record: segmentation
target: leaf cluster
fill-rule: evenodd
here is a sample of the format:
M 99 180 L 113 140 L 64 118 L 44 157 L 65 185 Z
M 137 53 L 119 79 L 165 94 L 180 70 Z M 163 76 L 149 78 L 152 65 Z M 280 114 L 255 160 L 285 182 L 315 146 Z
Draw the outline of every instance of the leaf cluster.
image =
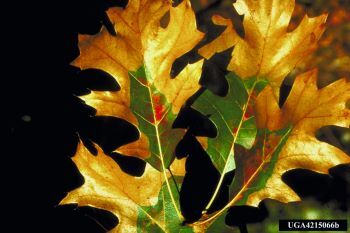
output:
M 350 127 L 350 111 L 347 104 L 350 98 L 350 84 L 341 79 L 321 89 L 317 85 L 317 70 L 311 70 L 297 76 L 285 104 L 279 106 L 280 90 L 283 80 L 303 59 L 317 49 L 317 43 L 325 29 L 326 14 L 311 18 L 306 15 L 293 31 L 287 31 L 294 8 L 294 0 L 279 1 L 273 0 L 238 0 L 232 5 L 243 18 L 244 36 L 237 33 L 231 20 L 218 15 L 213 16 L 212 23 L 225 27 L 224 31 L 210 43 L 205 43 L 205 34 L 197 29 L 196 18 L 189 0 L 184 0 L 176 6 L 169 0 L 130 0 L 125 8 L 110 8 L 107 13 L 114 30 L 104 28 L 96 35 L 79 35 L 80 56 L 71 63 L 81 69 L 98 69 L 108 73 L 121 86 L 119 91 L 93 91 L 81 97 L 84 102 L 95 109 L 97 116 L 109 116 L 123 119 L 137 128 L 139 138 L 115 149 L 114 153 L 135 157 L 148 162 L 142 176 L 136 177 L 128 174 L 107 154 L 96 143 L 97 156 L 93 155 L 80 141 L 73 160 L 86 181 L 82 186 L 72 191 L 62 200 L 61 204 L 75 203 L 81 206 L 91 206 L 109 211 L 118 217 L 120 223 L 110 232 L 227 232 L 224 213 L 232 206 L 239 205 L 257 206 L 264 199 L 273 199 L 286 203 L 300 200 L 299 196 L 282 180 L 282 175 L 291 169 L 301 168 L 325 174 L 334 166 L 350 162 L 349 156 L 341 150 L 327 143 L 319 141 L 315 135 L 318 129 L 330 125 Z M 185 221 L 180 204 L 180 189 L 186 173 L 186 150 L 181 148 L 189 137 L 206 152 L 219 175 L 218 182 L 199 220 L 189 223 Z M 187 110 L 210 119 L 210 125 L 216 128 L 216 135 L 203 135 L 191 126 L 180 127 L 177 123 Z M 226 83 L 227 92 L 220 96 L 210 83 L 204 81 L 204 76 L 217 72 L 226 73 L 225 79 L 216 82 Z M 212 208 L 224 184 L 228 186 L 229 201 L 219 211 Z M 222 53 L 230 53 L 229 64 L 223 65 L 219 60 Z M 233 182 L 225 182 L 225 177 L 234 171 Z M 185 153 L 176 158 L 175 150 Z M 210 69 L 212 63 L 222 68 Z

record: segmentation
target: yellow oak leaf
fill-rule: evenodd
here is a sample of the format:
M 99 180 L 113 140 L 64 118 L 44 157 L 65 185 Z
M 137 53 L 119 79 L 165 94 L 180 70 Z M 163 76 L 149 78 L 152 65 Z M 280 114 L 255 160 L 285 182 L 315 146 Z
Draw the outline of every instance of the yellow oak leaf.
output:
M 181 183 L 185 172 L 185 160 L 174 159 L 175 147 L 185 134 L 186 129 L 174 129 L 173 124 L 181 108 L 190 96 L 194 94 L 200 87 L 199 80 L 202 70 L 203 60 L 188 65 L 173 79 L 170 74 L 172 65 L 176 59 L 191 50 L 203 38 L 203 33 L 197 30 L 195 16 L 189 0 L 184 1 L 176 7 L 172 7 L 172 1 L 166 0 L 130 0 L 125 9 L 115 8 L 108 10 L 108 15 L 115 27 L 117 34 L 112 36 L 104 27 L 96 36 L 79 36 L 80 56 L 72 63 L 82 69 L 93 68 L 102 70 L 108 73 L 119 83 L 121 90 L 116 92 L 110 91 L 93 91 L 89 94 L 81 97 L 87 104 L 95 108 L 97 115 L 117 117 L 125 120 L 134 125 L 139 131 L 139 138 L 134 142 L 119 147 L 115 151 L 125 155 L 139 157 L 147 162 L 144 174 L 140 177 L 134 177 L 124 173 L 114 161 L 97 147 L 98 156 L 91 155 L 85 147 L 80 144 L 76 154 L 73 159 L 85 180 L 84 185 L 68 194 L 61 204 L 77 203 L 83 206 L 91 206 L 107 210 L 115 214 L 119 219 L 119 225 L 111 232 L 137 232 L 141 229 L 146 232 L 168 232 L 173 231 L 175 226 L 182 230 L 186 230 L 188 226 L 181 226 L 182 216 L 178 202 L 179 198 L 178 187 Z M 164 27 L 164 20 L 169 12 L 169 22 Z
M 234 29 L 230 20 L 217 16 L 212 17 L 215 24 L 227 26 L 226 30 L 216 39 L 199 50 L 199 53 L 207 59 L 216 53 L 234 46 L 231 60 L 227 69 L 234 72 L 243 79 L 255 76 L 259 78 L 265 78 L 269 80 L 276 96 L 279 97 L 279 89 L 283 80 L 300 61 L 315 50 L 317 46 L 317 42 L 325 29 L 326 14 L 313 18 L 305 16 L 298 27 L 290 33 L 287 30 L 294 8 L 294 0 L 287 0 L 283 1 L 273 0 L 263 0 L 259 1 L 251 0 L 238 0 L 233 5 L 239 14 L 244 16 L 243 24 L 245 31 L 244 38 L 241 38 Z
M 140 136 L 138 140 L 118 148 L 116 152 L 145 159 L 158 169 L 162 169 L 160 160 L 163 155 L 169 160 L 165 162 L 167 166 L 171 159 L 169 155 L 177 142 L 173 140 L 168 140 L 175 145 L 168 146 L 167 142 L 162 141 L 162 137 L 169 136 L 173 121 L 188 98 L 200 88 L 199 81 L 202 70 L 203 60 L 187 65 L 175 79 L 170 76 L 172 65 L 176 59 L 191 50 L 203 38 L 203 33 L 197 30 L 195 15 L 193 11 L 189 0 L 184 1 L 176 7 L 172 7 L 172 1 L 166 0 L 130 0 L 125 9 L 115 8 L 108 10 L 108 15 L 115 28 L 117 35 L 112 35 L 104 28 L 96 35 L 92 36 L 80 35 L 79 40 L 80 56 L 72 63 L 82 69 L 94 68 L 103 70 L 113 76 L 120 85 L 121 90 L 117 92 L 105 91 L 93 91 L 89 94 L 81 97 L 87 104 L 95 108 L 97 115 L 111 116 L 121 118 L 136 126 L 139 130 Z M 181 138 L 184 130 L 177 129 L 173 131 L 174 138 Z M 165 27 L 160 23 L 169 12 L 169 21 Z M 152 132 L 148 128 L 155 128 Z M 163 152 L 159 147 L 164 147 Z M 141 72 L 140 67 L 144 67 Z
M 193 224 L 198 227 L 208 228 L 208 232 L 217 229 L 223 229 L 225 218 L 222 214 L 228 208 L 235 205 L 248 205 L 257 207 L 264 199 L 274 199 L 284 203 L 299 201 L 300 197 L 282 180 L 282 175 L 291 170 L 301 168 L 324 174 L 328 174 L 330 168 L 342 164 L 350 163 L 350 156 L 337 147 L 321 141 L 316 138 L 316 133 L 320 128 L 330 125 L 345 127 L 350 127 L 350 110 L 347 106 L 350 100 L 350 83 L 343 78 L 321 89 L 317 88 L 317 70 L 315 69 L 298 76 L 284 105 L 280 108 L 272 87 L 268 85 L 259 93 L 255 100 L 254 108 L 256 123 L 258 131 L 253 147 L 249 149 L 236 145 L 235 150 L 235 157 L 236 167 L 234 180 L 230 187 L 230 201 L 224 208 L 214 214 L 203 217 L 201 221 Z
M 284 127 L 288 124 L 292 124 L 294 131 L 303 132 L 312 135 L 321 127 L 329 125 L 334 125 L 342 127 L 349 127 L 350 123 L 350 110 L 345 106 L 350 99 L 350 84 L 344 79 L 340 79 L 321 89 L 317 88 L 317 68 L 297 76 L 291 91 L 281 110 L 279 109 L 277 100 L 272 94 L 271 86 L 267 86 L 259 95 L 256 100 L 255 109 L 257 116 L 257 125 L 260 129 L 265 127 L 271 130 L 275 130 Z
M 314 69 L 297 77 L 290 93 L 282 108 L 280 109 L 272 88 L 268 86 L 258 95 L 255 106 L 257 125 L 258 128 L 262 129 L 266 128 L 271 131 L 275 131 L 281 129 L 291 126 L 291 130 L 283 146 L 281 142 L 284 136 L 277 136 L 271 135 L 269 139 L 264 138 L 264 146 L 260 153 L 262 154 L 255 166 L 251 164 L 247 166 L 251 172 L 246 172 L 248 182 L 254 182 L 258 173 L 271 167 L 272 171 L 263 188 L 251 193 L 247 198 L 246 204 L 250 205 L 257 206 L 261 200 L 268 198 L 276 199 L 282 202 L 287 202 L 298 201 L 299 197 L 282 180 L 282 175 L 286 172 L 293 169 L 300 168 L 311 170 L 319 173 L 328 174 L 328 170 L 333 167 L 340 164 L 350 163 L 350 156 L 345 153 L 341 150 L 327 143 L 319 141 L 316 137 L 316 131 L 325 126 L 332 125 L 343 127 L 350 127 L 350 110 L 345 106 L 350 99 L 350 83 L 347 83 L 345 79 L 341 79 L 321 89 L 317 88 L 317 70 Z M 275 162 L 271 162 L 272 154 L 278 149 L 278 144 L 280 144 L 279 153 Z
M 91 206 L 109 211 L 118 217 L 119 221 L 118 225 L 109 232 L 115 233 L 129 233 L 138 232 L 138 223 L 137 221 L 140 217 L 140 212 L 147 212 L 146 208 L 154 206 L 159 202 L 167 202 L 165 198 L 159 200 L 159 195 L 163 186 L 164 178 L 163 174 L 147 164 L 144 173 L 141 177 L 136 177 L 126 174 L 110 156 L 105 155 L 101 149 L 95 145 L 98 152 L 96 156 L 90 153 L 86 147 L 80 142 L 73 160 L 76 165 L 83 176 L 85 181 L 82 186 L 72 191 L 61 201 L 60 205 L 69 204 L 78 204 L 78 206 Z M 145 218 L 141 221 L 151 222 L 164 233 L 168 231 L 166 226 L 165 219 L 161 217 L 164 213 L 147 213 Z M 180 160 L 176 160 L 171 167 L 172 173 L 179 176 L 183 176 L 185 159 Z

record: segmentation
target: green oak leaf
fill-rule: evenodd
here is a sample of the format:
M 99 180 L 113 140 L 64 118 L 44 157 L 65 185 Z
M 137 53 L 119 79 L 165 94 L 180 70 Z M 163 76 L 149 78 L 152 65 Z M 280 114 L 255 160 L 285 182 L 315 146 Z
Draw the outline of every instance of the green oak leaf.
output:
M 208 138 L 207 143 L 206 151 L 209 155 L 213 163 L 220 173 L 224 174 L 235 169 L 236 168 L 234 160 L 234 145 L 238 144 L 248 149 L 251 148 L 254 142 L 257 130 L 256 128 L 254 116 L 250 115 L 252 111 L 251 109 L 252 105 L 248 102 L 253 98 L 256 93 L 254 92 L 261 90 L 266 83 L 266 80 L 253 78 L 243 81 L 238 76 L 231 72 L 226 76 L 229 86 L 229 90 L 226 96 L 222 97 L 216 95 L 206 90 L 195 102 L 192 107 L 202 113 L 202 114 L 210 116 L 210 120 L 214 123 L 217 128 L 217 136 L 214 138 Z

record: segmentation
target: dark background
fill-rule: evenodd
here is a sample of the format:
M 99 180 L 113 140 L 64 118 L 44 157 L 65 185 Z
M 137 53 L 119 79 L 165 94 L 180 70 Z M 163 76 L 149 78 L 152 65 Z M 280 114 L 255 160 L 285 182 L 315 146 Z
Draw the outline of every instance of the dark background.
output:
M 109 25 L 105 13 L 106 8 L 115 5 L 125 5 L 126 1 L 88 0 L 75 1 L 15 2 L 2 7 L 4 14 L 3 36 L 5 40 L 3 57 L 5 57 L 3 77 L 8 81 L 1 86 L 4 91 L 3 108 L 6 119 L 6 133 L 10 135 L 10 141 L 5 140 L 3 147 L 9 149 L 4 156 L 10 160 L 3 163 L 3 178 L 6 188 L 2 191 L 10 197 L 3 200 L 7 209 L 6 214 L 10 228 L 9 232 L 104 232 L 117 224 L 117 219 L 107 212 L 86 207 L 78 209 L 75 205 L 57 206 L 59 202 L 69 191 L 82 185 L 83 179 L 70 158 L 74 154 L 79 136 L 93 152 L 91 142 L 97 142 L 107 153 L 136 137 L 135 130 L 131 125 L 121 120 L 104 117 L 94 117 L 94 110 L 84 104 L 77 96 L 88 93 L 90 89 L 95 90 L 118 90 L 118 85 L 107 74 L 94 70 L 82 71 L 68 64 L 78 56 L 77 37 L 78 33 L 94 34 L 98 32 L 103 24 Z M 188 171 L 181 192 L 181 202 L 183 212 L 189 222 L 197 219 L 208 200 L 219 176 L 209 158 L 193 140 L 192 136 L 187 136 L 177 154 L 189 154 L 187 165 Z M 284 180 L 302 197 L 311 197 L 322 203 L 335 201 L 339 210 L 348 211 L 349 178 L 350 170 L 348 166 L 340 166 L 331 170 L 332 176 L 321 175 L 305 170 L 292 171 L 284 176 Z M 231 225 L 240 225 L 243 233 L 245 223 L 260 221 L 271 216 L 264 203 L 259 208 L 237 207 L 229 211 L 227 223 Z M 228 51 L 223 56 L 206 63 L 207 68 L 201 82 L 215 92 L 221 94 L 225 93 L 224 71 L 220 68 L 227 60 Z M 215 130 L 206 118 L 186 108 L 177 124 L 181 126 L 190 125 L 192 133 L 215 136 Z M 127 173 L 141 175 L 144 163 L 137 159 L 127 158 L 118 154 L 110 155 Z M 207 42 L 223 29 L 205 27 L 201 24 L 209 17 L 204 11 L 212 12 L 218 3 L 198 12 L 199 24 L 203 30 L 210 30 Z M 199 57 L 192 53 L 180 59 L 173 71 L 178 72 L 184 62 L 195 60 Z M 224 187 L 214 209 L 219 208 L 227 202 L 227 191 Z M 336 138 L 340 138 L 345 129 L 332 128 L 325 130 L 331 131 Z M 337 140 L 334 144 L 349 152 L 349 145 L 342 143 Z M 290 87 L 284 86 L 282 93 L 282 103 Z M 324 132 L 319 132 L 319 139 L 328 140 Z M 231 181 L 234 174 L 229 174 L 225 181 Z M 210 85 L 214 79 L 219 86 Z M 185 146 L 189 144 L 193 145 L 190 150 Z

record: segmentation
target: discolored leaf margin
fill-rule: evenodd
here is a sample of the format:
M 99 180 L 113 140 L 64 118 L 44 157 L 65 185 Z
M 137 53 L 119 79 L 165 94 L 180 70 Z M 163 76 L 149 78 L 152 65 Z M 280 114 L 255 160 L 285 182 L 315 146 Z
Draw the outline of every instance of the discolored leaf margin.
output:
M 264 78 L 268 79 L 277 98 L 279 95 L 279 89 L 283 80 L 294 68 L 297 64 L 316 49 L 318 41 L 325 29 L 326 14 L 313 18 L 305 16 L 297 28 L 291 32 L 286 32 L 292 15 L 295 4 L 295 0 L 286 0 L 282 1 L 276 0 L 237 0 L 233 5 L 239 15 L 244 15 L 243 24 L 245 32 L 244 38 L 241 38 L 234 29 L 231 20 L 222 17 L 218 15 L 213 16 L 213 22 L 218 25 L 226 26 L 226 30 L 215 40 L 199 49 L 199 53 L 204 57 L 208 59 L 216 53 L 221 52 L 233 46 L 232 58 L 228 66 L 228 70 L 234 72 L 243 79 L 246 79 L 254 76 L 258 78 Z
M 150 230 L 148 232 L 176 233 L 180 230 L 187 230 L 184 232 L 191 232 L 191 228 L 181 225 L 182 220 L 177 214 L 176 210 L 173 205 L 165 180 L 168 179 L 174 194 L 178 195 L 176 191 L 176 186 L 168 171 L 166 179 L 163 174 L 147 164 L 144 173 L 141 177 L 136 177 L 126 174 L 111 157 L 103 153 L 102 149 L 95 145 L 98 152 L 96 156 L 90 153 L 88 149 L 80 142 L 73 160 L 76 165 L 83 176 L 85 181 L 82 186 L 70 192 L 60 203 L 60 205 L 69 204 L 78 204 L 78 206 L 91 206 L 109 211 L 117 216 L 119 220 L 119 224 L 109 232 L 123 233 L 136 232 L 146 232 L 142 230 Z M 177 182 L 180 184 L 184 175 L 184 167 L 185 159 L 181 160 L 175 160 L 170 169 L 175 176 Z
M 86 103 L 96 109 L 97 115 L 118 117 L 127 121 L 138 128 L 140 135 L 138 140 L 118 148 L 114 151 L 125 155 L 143 158 L 159 171 L 166 169 L 174 158 L 174 148 L 185 133 L 185 129 L 172 129 L 173 121 L 188 98 L 200 88 L 199 81 L 202 70 L 203 60 L 187 65 L 174 80 L 170 75 L 172 65 L 175 59 L 192 49 L 203 37 L 203 33 L 197 30 L 195 16 L 189 0 L 184 1 L 176 7 L 172 7 L 171 1 L 163 0 L 134 0 L 129 2 L 126 9 L 112 8 L 108 11 L 108 15 L 118 32 L 116 36 L 112 35 L 104 28 L 99 34 L 92 36 L 79 36 L 79 46 L 81 54 L 72 64 L 84 69 L 91 68 L 100 69 L 112 75 L 121 86 L 121 90 L 117 92 L 105 91 L 93 91 L 89 94 L 81 97 Z M 168 25 L 164 28 L 160 25 L 160 20 L 168 11 L 170 16 Z
M 216 230 L 226 228 L 220 225 L 224 223 L 224 217 L 220 215 L 229 207 L 235 205 L 244 205 L 257 206 L 264 199 L 274 199 L 286 203 L 300 200 L 297 194 L 282 181 L 282 175 L 289 170 L 300 168 L 311 170 L 319 173 L 328 174 L 328 170 L 337 165 L 350 163 L 350 157 L 343 151 L 327 143 L 319 141 L 315 135 L 317 130 L 324 126 L 331 125 L 346 127 L 350 127 L 350 111 L 347 107 L 347 103 L 350 99 L 350 84 L 345 79 L 341 79 L 321 89 L 317 88 L 317 70 L 312 70 L 297 77 L 290 93 L 284 105 L 280 108 L 271 86 L 267 86 L 257 97 L 254 110 L 256 118 L 258 133 L 253 147 L 249 150 L 240 146 L 235 148 L 235 159 L 237 167 L 233 182 L 230 186 L 230 201 L 223 209 L 211 216 L 204 217 L 198 225 L 209 227 L 208 231 L 219 232 Z
M 188 65 L 173 79 L 170 75 L 171 67 L 175 59 L 191 50 L 203 37 L 203 33 L 197 30 L 195 16 L 189 0 L 186 0 L 174 8 L 171 1 L 163 0 L 134 0 L 129 2 L 125 9 L 113 8 L 108 11 L 108 15 L 115 27 L 118 35 L 111 35 L 105 28 L 95 36 L 79 35 L 79 43 L 80 55 L 72 64 L 84 69 L 92 68 L 102 70 L 110 74 L 117 81 L 121 88 L 119 92 L 105 91 L 93 91 L 89 94 L 81 97 L 86 103 L 96 109 L 97 115 L 117 117 L 125 120 L 137 127 L 140 133 L 139 140 L 117 148 L 116 152 L 126 155 L 138 157 L 148 162 L 144 174 L 140 177 L 134 177 L 124 173 L 116 163 L 97 146 L 98 156 L 92 156 L 86 148 L 80 143 L 73 160 L 85 179 L 83 186 L 69 193 L 60 204 L 76 203 L 81 206 L 91 206 L 107 210 L 115 214 L 120 220 L 116 228 L 112 232 L 182 232 L 192 232 L 191 228 L 181 224 L 183 220 L 178 201 L 178 191 L 185 169 L 185 163 L 174 159 L 174 148 L 185 133 L 185 129 L 173 129 L 172 125 L 174 120 L 187 99 L 200 88 L 199 79 L 201 75 L 203 60 Z M 168 25 L 163 28 L 160 24 L 161 19 L 169 11 L 170 19 Z

